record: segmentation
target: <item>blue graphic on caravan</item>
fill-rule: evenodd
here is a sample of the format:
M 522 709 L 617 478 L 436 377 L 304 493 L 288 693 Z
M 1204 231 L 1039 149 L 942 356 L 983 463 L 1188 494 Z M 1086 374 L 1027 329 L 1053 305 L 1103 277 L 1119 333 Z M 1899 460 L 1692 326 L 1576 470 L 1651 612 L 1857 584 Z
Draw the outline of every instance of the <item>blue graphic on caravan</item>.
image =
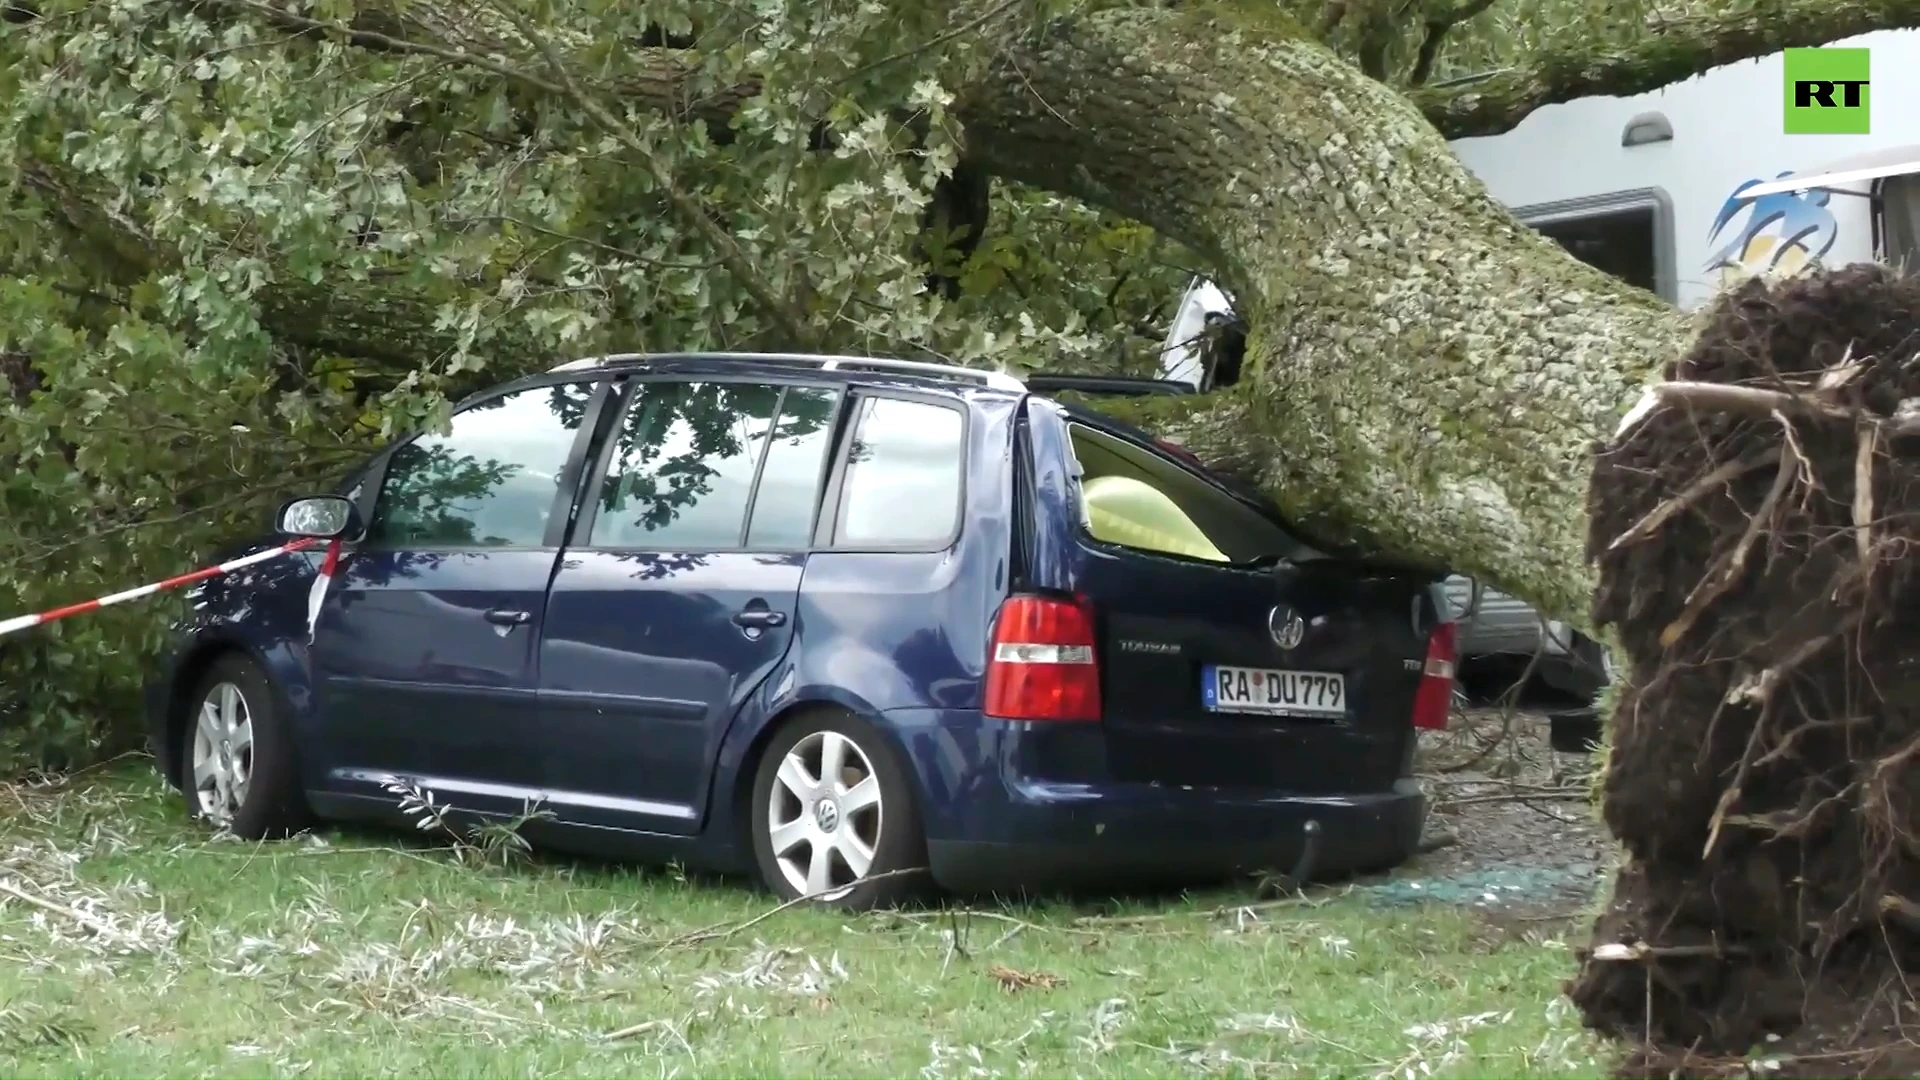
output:
M 1741 193 L 1764 182 L 1759 179 L 1747 179 L 1737 187 L 1723 205 L 1712 226 L 1708 243 L 1717 243 L 1744 210 L 1748 212 L 1743 223 L 1708 260 L 1707 272 L 1719 272 L 1721 285 L 1732 284 L 1755 275 L 1790 276 L 1799 273 L 1831 250 L 1838 236 L 1838 227 L 1828 205 L 1832 193 L 1823 190 L 1776 192 L 1755 198 Z M 1794 174 L 1790 169 L 1775 177 L 1782 180 Z

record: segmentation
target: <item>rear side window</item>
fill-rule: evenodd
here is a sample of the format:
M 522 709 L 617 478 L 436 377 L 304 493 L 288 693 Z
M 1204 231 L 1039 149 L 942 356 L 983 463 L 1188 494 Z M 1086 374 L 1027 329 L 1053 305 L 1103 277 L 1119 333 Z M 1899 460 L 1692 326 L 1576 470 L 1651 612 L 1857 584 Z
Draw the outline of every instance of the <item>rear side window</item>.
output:
M 964 460 L 964 416 L 957 410 L 932 403 L 881 397 L 860 398 L 853 425 L 834 536 L 836 547 L 940 547 L 955 536 L 959 520 Z

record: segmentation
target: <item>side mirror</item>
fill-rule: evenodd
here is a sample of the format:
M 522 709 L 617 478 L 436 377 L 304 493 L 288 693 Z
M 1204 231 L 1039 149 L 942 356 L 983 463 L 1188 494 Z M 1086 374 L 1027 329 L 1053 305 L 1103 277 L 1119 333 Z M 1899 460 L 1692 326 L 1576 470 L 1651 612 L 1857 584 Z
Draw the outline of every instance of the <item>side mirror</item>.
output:
M 332 539 L 358 536 L 361 530 L 358 511 L 353 502 L 336 494 L 293 499 L 282 505 L 275 516 L 275 530 L 284 535 L 322 539 Z

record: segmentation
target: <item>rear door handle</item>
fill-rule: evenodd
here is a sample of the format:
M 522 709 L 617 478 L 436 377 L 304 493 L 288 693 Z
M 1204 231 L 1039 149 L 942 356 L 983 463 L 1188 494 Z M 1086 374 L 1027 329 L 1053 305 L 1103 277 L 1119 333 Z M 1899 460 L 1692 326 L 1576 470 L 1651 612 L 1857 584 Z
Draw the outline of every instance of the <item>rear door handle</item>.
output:
M 485 613 L 486 620 L 498 626 L 511 627 L 525 624 L 530 621 L 530 613 L 525 611 L 500 609 L 492 609 Z
M 762 607 L 750 607 L 737 612 L 733 617 L 733 622 L 744 628 L 753 629 L 775 628 L 785 624 L 787 617 L 785 613 Z

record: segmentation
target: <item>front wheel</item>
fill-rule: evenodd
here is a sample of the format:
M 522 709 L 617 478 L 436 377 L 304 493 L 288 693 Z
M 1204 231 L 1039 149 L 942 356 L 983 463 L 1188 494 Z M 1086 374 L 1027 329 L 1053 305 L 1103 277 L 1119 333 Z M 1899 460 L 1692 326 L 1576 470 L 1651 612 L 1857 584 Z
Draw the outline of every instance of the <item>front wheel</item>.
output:
M 857 911 L 900 903 L 926 888 L 925 840 L 905 768 L 877 730 L 850 714 L 837 711 L 796 720 L 775 734 L 759 761 L 751 793 L 753 844 L 762 883 L 785 899 L 811 898 L 824 906 Z
M 278 838 L 300 830 L 309 816 L 299 784 L 291 735 L 268 677 L 254 662 L 238 654 L 227 654 L 211 665 L 182 728 L 181 758 L 182 786 L 190 815 L 226 829 L 244 839 Z

